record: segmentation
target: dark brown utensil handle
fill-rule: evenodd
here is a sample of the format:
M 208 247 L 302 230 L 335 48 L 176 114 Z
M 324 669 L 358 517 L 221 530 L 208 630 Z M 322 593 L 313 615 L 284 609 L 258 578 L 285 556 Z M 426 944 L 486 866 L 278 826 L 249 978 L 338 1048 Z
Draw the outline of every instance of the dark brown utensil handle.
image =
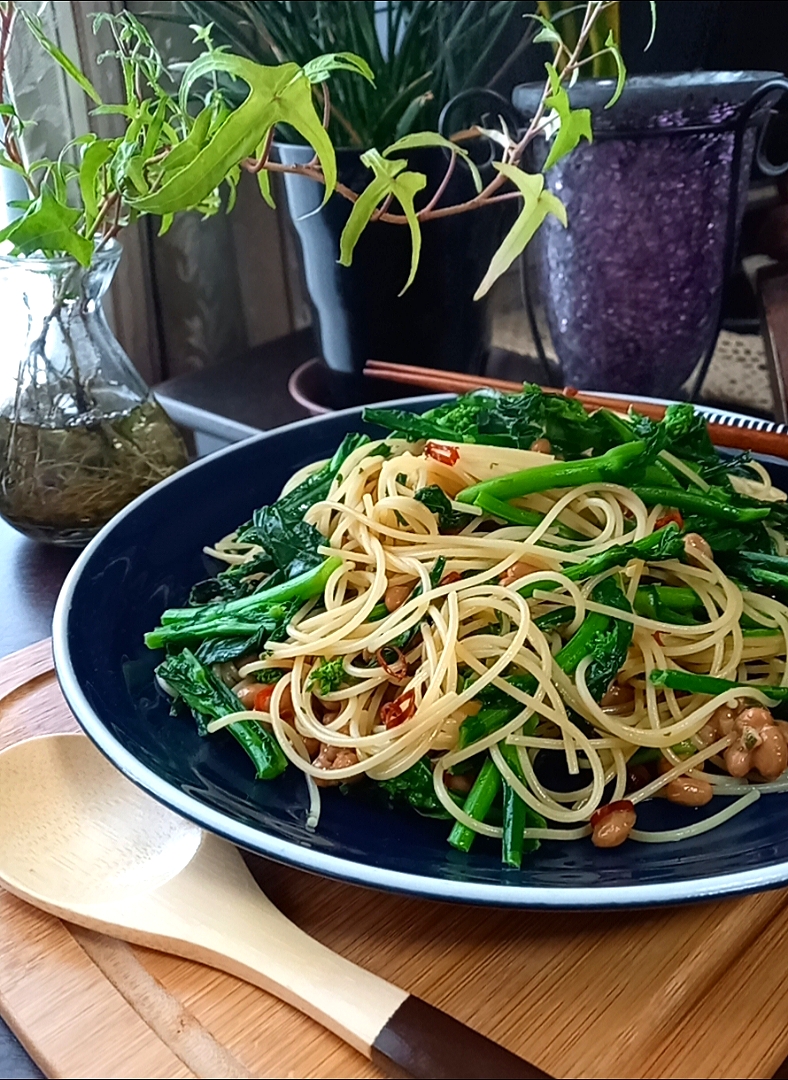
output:
M 371 1060 L 390 1077 L 417 1080 L 516 1080 L 551 1080 L 548 1074 L 417 997 L 409 995 L 379 1033 L 372 1046 Z

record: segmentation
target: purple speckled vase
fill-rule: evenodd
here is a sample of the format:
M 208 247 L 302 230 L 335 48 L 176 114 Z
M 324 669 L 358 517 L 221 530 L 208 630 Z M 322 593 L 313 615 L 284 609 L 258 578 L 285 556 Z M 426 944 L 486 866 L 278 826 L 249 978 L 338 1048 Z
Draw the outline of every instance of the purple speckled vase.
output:
M 537 260 L 542 298 L 565 382 L 576 387 L 673 397 L 714 345 L 719 328 L 722 294 L 743 210 L 757 134 L 780 92 L 762 93 L 763 86 L 780 75 L 766 72 L 703 72 L 670 76 L 632 77 L 619 101 L 610 111 L 603 110 L 614 85 L 607 79 L 578 83 L 571 92 L 572 106 L 591 109 L 595 142 L 581 145 L 549 171 L 548 185 L 566 206 L 569 224 L 565 231 L 552 217 L 539 232 Z M 536 107 L 542 87 L 522 86 L 515 89 L 512 102 L 526 118 Z M 548 149 L 543 139 L 533 144 L 537 168 L 543 164 Z

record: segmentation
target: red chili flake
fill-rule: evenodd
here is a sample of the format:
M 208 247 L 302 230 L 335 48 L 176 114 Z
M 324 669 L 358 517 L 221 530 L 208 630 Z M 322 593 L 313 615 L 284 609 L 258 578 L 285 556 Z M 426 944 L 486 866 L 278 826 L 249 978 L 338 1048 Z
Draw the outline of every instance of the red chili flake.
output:
M 428 441 L 425 447 L 424 453 L 426 457 L 429 457 L 443 464 L 450 466 L 456 465 L 459 459 L 459 452 L 457 447 L 431 441 Z
M 453 571 L 448 573 L 441 579 L 439 584 L 442 586 L 452 584 L 462 580 L 462 576 L 458 571 Z
M 572 398 L 577 396 L 579 392 L 577 388 L 572 386 L 565 386 L 562 392 L 563 396 L 567 397 Z
M 662 528 L 671 523 L 675 522 L 681 530 L 684 526 L 684 520 L 680 512 L 676 509 L 670 509 L 655 522 L 654 529 L 657 530 Z
M 634 812 L 634 804 L 629 800 L 619 800 L 600 807 L 595 811 L 590 820 L 590 825 L 594 828 L 609 815 L 615 812 L 622 811 L 627 811 Z
M 382 705 L 380 712 L 380 718 L 386 729 L 389 730 L 404 723 L 414 715 L 416 708 L 414 688 L 409 690 L 393 701 Z
M 406 677 L 408 673 L 408 668 L 405 656 L 401 649 L 393 645 L 385 645 L 376 651 L 376 657 L 378 664 L 385 672 L 389 676 L 396 679 L 402 679 Z

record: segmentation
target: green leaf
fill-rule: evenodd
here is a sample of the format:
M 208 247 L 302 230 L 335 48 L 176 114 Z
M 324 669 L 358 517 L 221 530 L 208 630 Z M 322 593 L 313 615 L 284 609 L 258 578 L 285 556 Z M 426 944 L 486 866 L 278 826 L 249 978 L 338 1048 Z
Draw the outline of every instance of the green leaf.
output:
M 22 176 L 28 175 L 26 169 L 21 165 L 13 161 L 4 153 L 0 151 L 0 167 L 6 168 L 17 173 Z
M 360 75 L 374 86 L 374 74 L 367 61 L 357 54 L 350 52 L 338 52 L 321 55 L 307 62 L 303 68 L 303 73 L 311 84 L 322 82 L 329 78 L 332 71 L 341 70 L 349 71 Z
M 533 43 L 552 42 L 550 43 L 562 44 L 562 39 L 560 34 L 549 19 L 539 14 L 531 13 L 526 13 L 524 17 L 538 22 L 542 28 L 533 38 Z
M 135 115 L 137 111 L 136 106 L 127 104 L 107 104 L 105 105 L 100 105 L 90 110 L 90 116 L 111 115 L 121 115 L 129 119 Z
M 174 215 L 170 214 L 161 216 L 160 226 L 157 235 L 161 237 L 169 231 L 173 221 Z
M 609 33 L 605 42 L 605 47 L 613 58 L 615 62 L 617 71 L 617 84 L 613 95 L 605 106 L 605 110 L 611 108 L 619 99 L 623 91 L 627 74 L 627 70 L 621 53 L 617 45 L 612 29 Z
M 392 192 L 399 202 L 405 215 L 410 229 L 412 249 L 410 270 L 408 278 L 398 296 L 402 296 L 413 282 L 418 266 L 421 244 L 420 224 L 417 217 L 414 204 L 415 195 L 426 187 L 427 179 L 425 175 L 417 172 L 405 172 L 396 178 L 392 186 Z
M 509 267 L 522 252 L 548 214 L 553 214 L 565 227 L 567 222 L 564 205 L 552 193 L 544 190 L 544 178 L 542 174 L 533 175 L 524 172 L 514 165 L 494 161 L 493 166 L 511 181 L 522 192 L 524 203 L 523 208 L 517 219 L 493 257 L 487 271 L 474 296 L 475 301 L 487 293 L 492 285 Z
M 54 43 L 46 36 L 41 19 L 37 16 L 27 12 L 20 11 L 30 31 L 36 40 L 45 50 L 94 102 L 101 106 L 101 99 L 96 90 L 72 60 Z
M 29 207 L 25 214 L 0 230 L 0 241 L 9 240 L 14 246 L 14 253 L 28 255 L 40 252 L 72 255 L 82 266 L 89 266 L 93 253 L 94 243 L 78 233 L 74 228 L 82 215 L 81 211 L 67 206 L 57 200 L 49 188 L 44 188 L 39 196 Z
M 353 252 L 360 236 L 376 208 L 390 192 L 390 178 L 385 176 L 373 178 L 368 185 L 353 204 L 350 215 L 340 237 L 340 254 L 339 263 L 344 266 L 351 266 Z M 406 162 L 399 162 L 402 168 L 406 167 Z
M 270 173 L 265 169 L 261 169 L 256 174 L 256 178 L 261 195 L 266 203 L 273 209 L 277 208 L 272 194 Z
M 393 195 L 399 202 L 410 229 L 412 245 L 412 253 L 410 271 L 405 285 L 398 295 L 402 295 L 413 281 L 418 265 L 421 243 L 420 227 L 414 204 L 415 195 L 426 186 L 426 175 L 415 172 L 403 172 L 407 165 L 405 160 L 384 158 L 377 150 L 373 149 L 361 155 L 361 161 L 375 173 L 374 178 L 354 203 L 351 213 L 340 238 L 340 265 L 351 265 L 353 251 L 363 230 L 377 207 L 387 195 Z
M 143 160 L 146 161 L 156 153 L 158 146 L 167 111 L 168 99 L 165 97 L 161 97 L 155 112 L 150 121 L 145 137 L 141 153 Z
M 436 146 L 443 147 L 462 158 L 471 172 L 477 193 L 482 190 L 482 180 L 478 168 L 465 148 L 435 132 L 416 132 L 405 136 L 397 140 L 383 151 L 383 156 L 387 157 L 393 153 L 409 149 Z
M 656 0 L 650 0 L 651 30 L 649 38 L 644 50 L 647 51 L 651 46 L 655 37 L 657 22 L 657 13 Z
M 212 112 L 211 107 L 205 107 L 196 117 L 188 136 L 183 140 L 173 147 L 162 163 L 163 174 L 171 174 L 191 163 L 206 144 L 211 124 Z
M 290 63 L 272 67 L 265 67 L 240 57 L 215 52 L 201 56 L 189 66 L 180 85 L 181 105 L 185 112 L 190 89 L 197 79 L 221 70 L 244 80 L 250 88 L 247 98 L 211 135 L 206 144 L 187 165 L 165 178 L 161 188 L 141 198 L 128 200 L 141 212 L 163 214 L 198 207 L 223 181 L 231 169 L 253 153 L 276 123 L 284 122 L 296 129 L 314 149 L 322 168 L 325 184 L 324 203 L 336 186 L 336 160 L 333 147 L 316 111 L 309 82 L 297 64 Z
M 98 198 L 97 181 L 101 168 L 112 156 L 114 152 L 114 144 L 108 140 L 97 140 L 88 146 L 83 156 L 79 174 L 80 191 L 87 219 L 92 222 L 96 218 L 98 211 Z
M 552 64 L 547 62 L 546 66 L 551 85 L 552 93 L 544 102 L 558 114 L 560 125 L 543 168 L 544 172 L 574 149 L 582 137 L 592 142 L 591 119 L 590 109 L 571 110 L 568 93 L 561 84 L 560 77 Z

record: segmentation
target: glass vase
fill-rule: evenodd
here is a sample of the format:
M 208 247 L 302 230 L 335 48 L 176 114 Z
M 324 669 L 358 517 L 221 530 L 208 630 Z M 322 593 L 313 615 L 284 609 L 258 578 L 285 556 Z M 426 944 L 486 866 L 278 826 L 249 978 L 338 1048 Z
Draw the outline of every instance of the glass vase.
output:
M 3 328 L 3 362 L 0 366 L 0 514 L 14 527 L 31 538 L 69 546 L 82 546 L 129 501 L 187 463 L 183 440 L 136 371 L 112 333 L 100 302 L 113 278 L 123 250 L 115 243 L 98 252 L 87 269 L 69 257 L 53 258 L 0 256 L 0 324 Z

